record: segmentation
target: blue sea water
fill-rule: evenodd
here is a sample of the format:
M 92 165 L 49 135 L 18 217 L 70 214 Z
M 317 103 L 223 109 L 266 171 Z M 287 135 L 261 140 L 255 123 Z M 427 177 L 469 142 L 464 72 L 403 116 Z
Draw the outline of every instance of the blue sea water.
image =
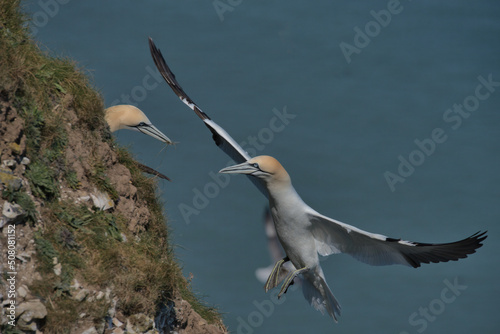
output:
M 109 105 L 120 103 L 134 104 L 146 112 L 153 123 L 178 144 L 164 149 L 161 143 L 139 133 L 117 132 L 118 142 L 130 146 L 138 160 L 168 175 L 174 182 L 159 182 L 177 256 L 194 287 L 208 303 L 219 308 L 232 333 L 498 333 L 500 326 L 498 314 L 499 287 L 500 151 L 500 5 L 497 1 L 294 1 L 253 2 L 240 0 L 200 1 L 99 1 L 37 0 L 22 2 L 33 16 L 32 30 L 37 39 L 56 55 L 74 58 L 89 74 Z M 254 272 L 270 263 L 262 221 L 265 200 L 245 177 L 226 178 L 216 173 L 230 161 L 212 142 L 209 132 L 192 111 L 183 105 L 156 73 L 147 45 L 147 37 L 152 36 L 185 90 L 208 115 L 253 153 L 273 155 L 284 164 L 303 199 L 320 213 L 369 231 L 421 242 L 449 242 L 464 238 L 479 230 L 488 230 L 489 237 L 478 253 L 458 262 L 425 265 L 417 269 L 399 266 L 371 267 L 344 255 L 331 256 L 322 262 L 327 281 L 344 309 L 338 324 L 308 306 L 299 290 L 291 291 L 279 301 L 264 291 Z

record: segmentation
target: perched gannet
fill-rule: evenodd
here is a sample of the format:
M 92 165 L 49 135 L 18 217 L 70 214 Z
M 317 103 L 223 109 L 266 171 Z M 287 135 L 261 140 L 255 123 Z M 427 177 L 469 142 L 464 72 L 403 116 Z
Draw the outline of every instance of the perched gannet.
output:
M 118 105 L 107 108 L 105 111 L 105 119 L 112 132 L 122 129 L 127 129 L 139 131 L 152 137 L 168 144 L 172 144 L 172 141 L 152 124 L 148 118 L 141 110 L 134 106 L 130 105 Z M 145 172 L 170 181 L 172 180 L 168 177 L 152 168 L 137 162 L 136 163 L 138 168 Z
M 152 56 L 161 74 L 178 97 L 196 113 L 210 130 L 217 145 L 239 164 L 222 169 L 220 173 L 231 173 L 246 174 L 263 192 L 268 197 L 271 212 L 276 229 L 277 236 L 287 256 L 276 263 L 265 285 L 266 292 L 275 287 L 283 280 L 282 272 L 291 261 L 293 269 L 287 274 L 278 296 L 286 292 L 295 277 L 301 274 L 303 294 L 307 301 L 317 310 L 328 313 L 336 322 L 340 312 L 340 306 L 327 284 L 319 260 L 319 255 L 325 256 L 340 253 L 346 253 L 363 262 L 373 265 L 401 264 L 417 268 L 423 263 L 455 261 L 475 252 L 476 249 L 482 246 L 481 242 L 487 237 L 485 232 L 479 232 L 459 241 L 440 244 L 434 244 L 406 241 L 368 232 L 320 214 L 304 203 L 293 187 L 289 174 L 275 158 L 268 156 L 250 157 L 227 132 L 214 122 L 188 97 L 176 80 L 153 41 L 149 39 Z
M 139 131 L 165 143 L 172 144 L 172 141 L 152 124 L 148 118 L 141 110 L 134 106 L 130 105 L 118 105 L 107 108 L 105 111 L 105 119 L 109 126 L 112 133 L 121 129 L 126 129 Z

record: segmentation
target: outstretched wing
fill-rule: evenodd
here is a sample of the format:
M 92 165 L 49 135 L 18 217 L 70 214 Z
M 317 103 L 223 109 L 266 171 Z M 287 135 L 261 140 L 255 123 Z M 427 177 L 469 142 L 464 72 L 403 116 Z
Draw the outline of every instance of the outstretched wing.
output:
M 308 213 L 311 223 L 311 231 L 315 239 L 318 253 L 324 256 L 336 253 L 346 253 L 363 262 L 373 265 L 382 265 L 401 264 L 411 266 L 415 268 L 420 267 L 421 263 L 432 263 L 456 261 L 473 253 L 482 246 L 482 241 L 487 237 L 485 232 L 478 232 L 462 240 L 449 243 L 435 244 L 407 241 L 391 238 L 378 234 L 374 234 L 324 216 L 311 209 Z
M 151 38 L 149 38 L 149 44 L 152 57 L 157 68 L 165 80 L 174 92 L 180 99 L 184 103 L 197 114 L 212 133 L 212 137 L 218 147 L 237 163 L 243 163 L 251 158 L 245 150 L 221 127 L 213 121 L 210 118 L 206 113 L 204 113 L 184 91 L 177 81 L 174 75 L 166 63 L 160 51 L 156 46 Z M 267 191 L 265 186 L 261 180 L 254 177 L 248 176 L 251 181 L 256 185 L 263 194 L 267 197 Z

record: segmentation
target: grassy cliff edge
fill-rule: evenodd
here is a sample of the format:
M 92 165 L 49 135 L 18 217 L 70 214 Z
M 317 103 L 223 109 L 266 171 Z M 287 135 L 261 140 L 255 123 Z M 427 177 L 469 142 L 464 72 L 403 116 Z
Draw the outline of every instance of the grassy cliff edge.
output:
M 161 203 L 157 195 L 156 180 L 142 175 L 130 153 L 115 143 L 104 120 L 103 101 L 84 74 L 69 60 L 54 58 L 41 51 L 28 33 L 27 21 L 20 8 L 20 1 L 0 0 L 0 209 L 2 213 L 0 243 L 0 264 L 2 292 L 10 290 L 7 246 L 10 226 L 15 229 L 15 274 L 16 327 L 9 325 L 8 294 L 0 294 L 0 301 L 3 306 L 0 316 L 1 333 L 19 333 L 39 330 L 48 333 L 80 333 L 86 330 L 95 333 L 143 332 L 152 333 L 176 331 L 188 333 L 224 333 L 225 329 L 218 312 L 197 299 L 181 270 L 168 239 L 168 231 Z M 103 198 L 110 208 L 102 211 L 98 207 Z

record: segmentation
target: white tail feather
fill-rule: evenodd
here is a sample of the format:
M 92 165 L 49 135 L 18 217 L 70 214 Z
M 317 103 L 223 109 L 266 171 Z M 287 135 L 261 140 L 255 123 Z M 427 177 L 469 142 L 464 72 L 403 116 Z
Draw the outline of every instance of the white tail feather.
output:
M 302 289 L 304 297 L 310 304 L 310 305 L 323 314 L 326 312 L 332 317 L 335 322 L 337 322 L 337 316 L 340 316 L 341 312 L 341 308 L 339 303 L 334 296 L 325 280 L 322 272 L 319 275 L 305 272 L 302 284 Z

